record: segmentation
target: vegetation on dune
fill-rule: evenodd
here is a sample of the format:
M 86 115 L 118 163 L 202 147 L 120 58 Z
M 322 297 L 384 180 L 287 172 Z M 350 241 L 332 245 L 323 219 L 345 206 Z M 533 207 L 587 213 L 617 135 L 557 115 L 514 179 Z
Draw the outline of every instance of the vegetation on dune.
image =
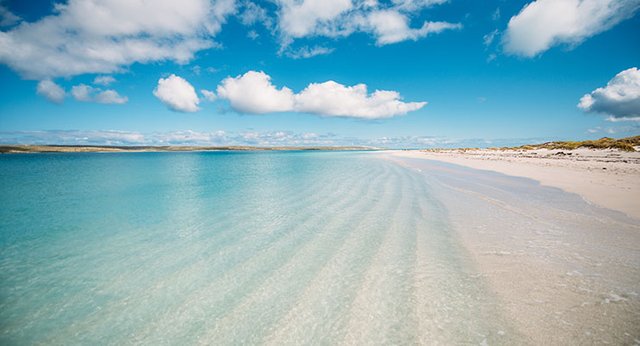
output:
M 605 137 L 597 140 L 575 141 L 557 141 L 531 145 L 526 145 L 510 148 L 503 148 L 506 149 L 535 150 L 535 149 L 564 150 L 571 150 L 579 148 L 606 149 L 615 149 L 632 152 L 637 150 L 633 147 L 640 146 L 640 136 L 629 137 L 620 139 L 616 139 Z

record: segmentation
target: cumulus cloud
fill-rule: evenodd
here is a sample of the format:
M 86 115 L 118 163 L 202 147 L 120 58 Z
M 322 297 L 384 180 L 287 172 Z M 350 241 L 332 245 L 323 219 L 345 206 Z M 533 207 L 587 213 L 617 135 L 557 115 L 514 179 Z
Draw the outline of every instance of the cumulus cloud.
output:
M 640 120 L 640 69 L 633 67 L 617 74 L 614 78 L 609 81 L 605 87 L 598 88 L 590 93 L 583 96 L 580 100 L 578 107 L 584 111 L 600 113 L 611 116 L 613 120 Z
M 195 112 L 199 110 L 198 105 L 200 101 L 193 86 L 189 82 L 182 78 L 173 74 L 168 77 L 159 79 L 158 84 L 153 93 L 157 98 L 172 110 L 179 112 Z
M 249 71 L 243 75 L 235 77 L 228 77 L 218 86 L 217 91 L 219 97 L 228 100 L 232 108 L 243 113 L 261 114 L 277 112 L 300 112 L 328 116 L 349 117 L 365 119 L 376 119 L 387 118 L 408 113 L 420 109 L 425 106 L 427 102 L 402 102 L 399 92 L 391 91 L 377 90 L 369 95 L 366 85 L 360 84 L 353 86 L 347 86 L 331 81 L 320 83 L 312 83 L 300 92 L 296 94 L 290 89 L 286 87 L 278 88 L 271 83 L 271 77 L 263 72 Z
M 288 0 L 281 0 L 277 2 L 280 6 L 279 25 L 280 30 L 288 36 L 294 38 L 304 37 L 314 33 L 317 30 L 330 30 L 329 26 L 334 26 L 338 23 L 330 23 L 335 20 L 342 14 L 353 8 L 352 0 L 306 0 L 302 1 Z
M 312 83 L 295 96 L 295 109 L 301 112 L 331 116 L 352 117 L 370 119 L 386 118 L 404 114 L 423 108 L 426 102 L 412 102 L 408 103 L 402 102 L 399 92 L 378 90 L 368 95 L 366 84 L 360 84 L 353 86 L 347 86 L 331 81 L 321 83 Z
M 76 100 L 84 102 L 90 102 L 92 98 L 91 94 L 93 93 L 93 88 L 89 86 L 84 84 L 80 84 L 72 87 L 71 92 L 72 95 Z
M 115 90 L 110 89 L 108 90 L 100 91 L 96 94 L 95 98 L 96 102 L 106 104 L 123 104 L 127 102 L 128 98 L 124 96 L 119 95 Z
M 347 36 L 355 32 L 364 32 L 373 35 L 376 39 L 377 46 L 395 43 L 407 40 L 416 40 L 433 33 L 438 33 L 448 29 L 454 29 L 461 28 L 460 24 L 444 22 L 424 22 L 419 28 L 411 28 L 409 24 L 410 20 L 409 16 L 416 14 L 422 9 L 447 2 L 446 0 L 396 0 L 384 4 L 374 0 L 364 1 L 338 0 L 279 0 L 278 29 L 282 37 L 282 44 L 286 47 L 295 39 L 304 37 L 323 36 L 333 38 Z
M 127 102 L 128 98 L 120 95 L 114 90 L 104 90 L 97 88 L 92 87 L 84 84 L 80 84 L 72 87 L 71 92 L 72 96 L 77 100 L 83 102 L 94 102 L 106 104 L 123 104 Z
M 284 112 L 293 110 L 293 94 L 292 90 L 286 87 L 278 89 L 271 83 L 271 77 L 263 72 L 249 71 L 243 75 L 233 78 L 231 77 L 225 78 L 217 88 L 217 93 L 220 98 L 227 99 L 233 109 L 244 113 L 261 114 L 277 112 Z
M 421 28 L 415 29 L 410 28 L 408 22 L 408 18 L 404 15 L 397 11 L 391 10 L 386 10 L 382 11 L 376 11 L 369 14 L 368 19 L 368 24 L 377 38 L 376 45 L 383 45 L 395 43 L 407 40 L 416 40 L 433 33 L 438 33 L 450 29 L 457 29 L 461 28 L 461 24 L 456 24 L 445 22 L 425 22 Z
M 189 62 L 197 51 L 215 46 L 212 37 L 219 31 L 227 16 L 235 11 L 235 0 L 184 0 L 179 2 L 171 0 L 142 1 L 100 0 L 69 0 L 66 4 L 55 4 L 53 14 L 31 23 L 23 22 L 6 32 L 0 32 L 0 62 L 7 65 L 27 79 L 48 79 L 60 76 L 66 77 L 88 73 L 110 73 L 119 71 L 136 62 L 143 63 L 168 60 L 183 63 Z
M 37 93 L 50 101 L 54 103 L 62 103 L 65 96 L 65 92 L 63 88 L 54 82 L 50 80 L 42 80 L 37 85 Z
M 537 0 L 528 4 L 515 16 L 511 18 L 503 39 L 504 48 L 506 53 L 528 57 L 533 57 L 558 44 L 578 45 L 588 38 L 609 29 L 624 20 L 631 17 L 640 7 L 640 0 Z
M 93 84 L 105 86 L 107 86 L 115 82 L 116 81 L 114 77 L 107 75 L 104 75 L 100 76 L 96 76 L 94 79 Z

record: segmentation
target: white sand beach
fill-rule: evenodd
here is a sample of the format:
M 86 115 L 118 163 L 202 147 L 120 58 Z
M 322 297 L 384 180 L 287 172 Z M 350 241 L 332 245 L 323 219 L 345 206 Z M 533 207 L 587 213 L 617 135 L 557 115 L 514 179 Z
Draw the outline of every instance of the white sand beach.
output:
M 640 342 L 638 323 L 640 316 L 640 261 L 640 203 L 640 155 L 612 150 L 581 150 L 568 151 L 550 150 L 522 151 L 475 150 L 400 151 L 386 157 L 423 173 L 438 199 L 446 207 L 456 237 L 466 250 L 477 271 L 495 294 L 502 311 L 515 326 L 520 344 L 636 344 Z M 558 188 L 574 194 L 562 193 Z
M 465 166 L 477 169 L 493 171 L 509 175 L 530 178 L 538 181 L 543 185 L 555 187 L 580 195 L 587 201 L 596 205 L 622 212 L 634 218 L 640 218 L 640 157 L 640 152 L 625 152 L 612 149 L 596 150 L 580 148 L 573 150 L 504 150 L 484 149 L 472 150 L 452 149 L 448 150 L 398 151 L 393 154 L 403 157 L 426 158 Z

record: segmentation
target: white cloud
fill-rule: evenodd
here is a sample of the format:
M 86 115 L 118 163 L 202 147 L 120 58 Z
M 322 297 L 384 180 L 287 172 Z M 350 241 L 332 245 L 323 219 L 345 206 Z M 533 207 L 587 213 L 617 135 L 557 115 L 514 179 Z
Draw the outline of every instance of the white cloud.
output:
M 127 102 L 128 98 L 124 96 L 119 95 L 115 90 L 109 89 L 110 90 L 99 91 L 95 97 L 96 102 L 106 104 L 123 104 Z
M 83 102 L 94 102 L 106 104 L 123 104 L 127 102 L 128 98 L 120 95 L 114 90 L 103 90 L 96 88 L 83 84 L 78 84 L 80 85 L 73 86 L 71 92 L 72 96 L 77 100 Z
M 497 29 L 483 36 L 483 41 L 485 46 L 490 46 L 493 42 L 497 34 L 498 34 L 498 30 Z
M 607 30 L 624 20 L 631 17 L 640 7 L 640 0 L 536 0 L 526 5 L 519 14 L 511 18 L 503 40 L 504 48 L 507 53 L 529 57 L 535 56 L 556 45 L 562 44 L 577 45 L 590 37 Z
M 260 36 L 255 30 L 251 30 L 247 32 L 247 37 L 251 39 L 251 40 L 255 40 L 259 38 Z
M 220 69 L 212 67 L 208 67 L 204 70 L 207 72 L 212 74 L 216 73 L 220 71 Z
M 363 84 L 352 86 L 347 86 L 331 81 L 310 84 L 299 93 L 294 94 L 292 90 L 286 87 L 279 89 L 271 83 L 271 78 L 263 72 L 250 71 L 236 78 L 228 77 L 218 86 L 218 96 L 229 101 L 232 108 L 241 112 L 259 114 L 278 112 L 301 112 L 327 116 L 350 117 L 365 119 L 374 119 L 387 118 L 408 113 L 420 109 L 425 106 L 427 102 L 403 102 L 398 92 L 378 90 L 370 94 L 367 91 L 367 86 Z
M 5 27 L 12 26 L 18 23 L 22 20 L 21 18 L 10 11 L 4 6 L 0 4 L 0 27 Z
M 71 90 L 71 94 L 76 100 L 84 102 L 88 102 L 92 101 L 92 94 L 94 90 L 94 88 L 84 84 L 78 84 L 80 85 L 73 86 Z
M 27 131 L 5 132 L 0 132 L 0 142 L 8 143 L 37 144 L 52 144 L 75 145 L 131 145 L 144 143 L 145 139 L 144 135 L 136 132 L 114 131 L 102 131 L 60 130 L 51 130 L 49 131 Z
M 413 11 L 432 6 L 442 4 L 448 2 L 448 0 L 392 0 L 392 3 L 396 5 L 399 8 L 407 10 Z
M 332 53 L 335 49 L 320 46 L 316 46 L 312 47 L 304 46 L 299 49 L 295 50 L 290 50 L 286 52 L 287 56 L 293 59 L 305 59 L 321 55 L 326 55 Z
M 217 98 L 216 94 L 213 91 L 202 89 L 201 92 L 206 100 L 212 102 L 216 100 Z
M 173 74 L 168 77 L 159 79 L 158 84 L 153 93 L 157 98 L 172 110 L 180 112 L 195 112 L 199 110 L 198 105 L 200 101 L 193 86 L 189 82 L 182 78 Z
M 352 0 L 306 0 L 302 1 L 290 0 L 279 0 L 278 3 L 281 7 L 279 17 L 279 28 L 288 36 L 294 38 L 304 37 L 312 34 L 322 26 L 333 26 L 332 21 L 336 19 L 342 14 L 353 8 Z
M 611 116 L 613 120 L 640 120 L 640 69 L 633 67 L 617 74 L 614 78 L 609 81 L 605 87 L 598 88 L 592 92 L 583 96 L 580 100 L 578 107 L 588 112 L 593 112 L 606 114 Z
M 355 117 L 355 118 L 372 119 L 387 118 L 417 110 L 425 106 L 427 102 L 414 102 L 406 103 L 401 101 L 400 93 L 393 91 L 383 91 L 377 90 L 369 95 L 367 91 L 367 86 L 363 84 L 352 86 L 347 86 L 331 81 L 321 83 L 312 83 L 295 96 L 296 105 L 295 110 L 301 112 L 330 116 Z
M 297 133 L 286 131 L 274 131 L 260 132 L 254 131 L 231 133 L 220 130 L 211 132 L 202 132 L 190 130 L 180 130 L 176 131 L 147 133 L 109 130 L 54 130 L 50 131 L 14 131 L 10 132 L 0 131 L 0 144 L 51 144 L 74 145 L 113 145 L 117 146 L 138 145 L 191 145 L 214 146 L 246 145 L 267 146 L 298 146 L 354 144 L 351 139 L 338 138 L 331 134 Z
M 269 15 L 266 9 L 254 3 L 249 1 L 245 1 L 242 5 L 242 9 L 239 15 L 240 22 L 244 25 L 251 26 L 259 23 L 263 25 L 268 29 L 272 29 L 273 25 L 273 20 Z
M 619 118 L 611 116 L 610 116 L 605 119 L 605 120 L 609 122 L 627 122 L 629 121 L 640 122 L 640 116 L 638 117 L 625 117 Z
M 457 29 L 461 28 L 461 24 L 455 24 L 444 22 L 425 22 L 421 28 L 417 29 L 413 29 L 409 27 L 408 18 L 404 15 L 397 11 L 391 10 L 384 10 L 370 13 L 368 17 L 368 24 L 377 38 L 376 45 L 383 45 L 395 43 L 407 40 L 416 40 L 433 33 L 438 33 L 450 29 Z
M 478 138 L 460 139 L 432 136 L 408 136 L 372 138 L 342 137 L 332 133 L 319 133 L 305 132 L 299 133 L 288 131 L 264 131 L 228 132 L 220 130 L 211 132 L 203 132 L 188 130 L 146 133 L 110 130 L 106 131 L 60 130 L 51 131 L 0 131 L 0 144 L 55 144 L 78 145 L 192 145 L 215 146 L 247 145 L 264 146 L 368 146 L 392 148 L 466 148 L 515 146 L 530 143 L 540 143 L 558 139 L 556 138 L 533 138 L 489 139 Z M 637 133 L 639 127 L 631 126 L 616 131 L 616 133 Z
M 444 22 L 424 22 L 422 26 L 417 28 L 410 28 L 409 16 L 416 14 L 422 9 L 447 2 L 447 0 L 395 0 L 388 4 L 381 4 L 376 1 L 325 0 L 277 0 L 280 9 L 278 26 L 281 36 L 283 48 L 287 46 L 295 39 L 306 37 L 321 36 L 333 38 L 347 36 L 355 32 L 363 32 L 371 34 L 376 38 L 377 45 L 383 45 L 395 43 L 407 40 L 417 40 L 433 33 L 438 33 L 444 30 L 461 28 L 460 24 Z
M 67 3 L 55 5 L 54 14 L 31 23 L 23 22 L 9 31 L 0 32 L 0 63 L 4 63 L 28 79 L 47 79 L 60 76 L 72 76 L 87 73 L 110 73 L 119 71 L 136 62 L 143 63 L 168 60 L 186 64 L 197 51 L 215 46 L 211 39 L 220 29 L 227 15 L 235 11 L 235 0 L 185 0 L 181 1 L 165 0 L 148 1 L 136 0 L 127 1 L 115 0 L 71 0 Z
M 65 96 L 65 92 L 63 88 L 54 82 L 50 80 L 43 80 L 38 83 L 37 88 L 37 93 L 52 102 L 57 103 L 62 103 Z
M 271 82 L 271 77 L 263 72 L 249 71 L 243 75 L 233 78 L 231 77 L 225 78 L 217 88 L 217 93 L 220 98 L 227 99 L 235 110 L 246 113 L 259 114 L 291 111 L 293 108 L 293 93 L 290 88 L 284 87 L 278 90 Z
M 96 76 L 93 82 L 93 84 L 107 86 L 115 82 L 116 81 L 114 77 L 108 75 L 104 75 L 102 76 Z
M 612 128 L 603 128 L 599 126 L 598 126 L 594 128 L 587 129 L 587 132 L 590 134 L 600 133 L 603 132 L 607 134 L 615 134 L 617 133 L 616 129 Z

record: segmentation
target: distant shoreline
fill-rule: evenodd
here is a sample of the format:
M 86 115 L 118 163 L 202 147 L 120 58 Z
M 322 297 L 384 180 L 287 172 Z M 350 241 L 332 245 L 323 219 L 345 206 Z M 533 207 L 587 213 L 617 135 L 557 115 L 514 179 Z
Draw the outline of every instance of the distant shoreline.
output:
M 385 149 L 371 147 L 349 146 L 318 146 L 296 147 L 292 146 L 272 147 L 246 146 L 111 146 L 89 145 L 0 145 L 0 154 L 7 154 L 34 153 L 87 153 L 110 152 L 191 152 L 214 151 L 376 151 Z
M 494 152 L 532 152 L 543 149 L 554 150 L 592 149 L 597 150 L 615 149 L 627 152 L 640 151 L 640 135 L 617 139 L 605 137 L 597 140 L 571 141 L 559 141 L 525 145 L 514 147 L 498 147 L 482 149 L 478 148 L 391 148 L 386 148 L 366 146 L 327 146 L 264 146 L 235 145 L 213 146 L 185 145 L 161 145 L 157 146 L 149 145 L 75 145 L 53 144 L 10 144 L 0 145 L 0 154 L 9 153 L 65 153 L 88 152 L 184 152 L 207 151 L 381 151 L 388 150 L 421 151 L 439 153 L 455 151 L 470 152 L 480 150 Z

